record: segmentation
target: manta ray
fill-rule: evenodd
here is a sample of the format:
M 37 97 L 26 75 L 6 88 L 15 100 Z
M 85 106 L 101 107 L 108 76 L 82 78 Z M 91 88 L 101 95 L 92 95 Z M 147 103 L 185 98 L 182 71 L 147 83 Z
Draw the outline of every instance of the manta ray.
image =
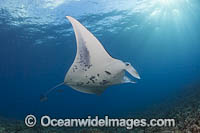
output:
M 127 83 L 135 83 L 135 82 L 128 78 L 125 74 L 125 72 L 127 72 L 134 77 L 140 80 L 140 76 L 131 64 L 127 62 L 124 62 L 118 59 L 116 59 L 110 56 L 103 46 L 95 36 L 85 27 L 78 21 L 74 18 L 70 16 L 66 16 L 66 17 L 70 22 L 71 23 L 75 33 L 77 48 L 76 55 L 73 63 L 66 74 L 66 75 L 63 82 L 48 90 L 45 94 L 40 97 L 42 101 L 47 99 L 47 95 L 56 88 L 62 85 L 66 85 L 76 90 L 84 93 L 95 94 L 99 95 L 100 94 L 107 88 L 110 86 L 118 84 Z

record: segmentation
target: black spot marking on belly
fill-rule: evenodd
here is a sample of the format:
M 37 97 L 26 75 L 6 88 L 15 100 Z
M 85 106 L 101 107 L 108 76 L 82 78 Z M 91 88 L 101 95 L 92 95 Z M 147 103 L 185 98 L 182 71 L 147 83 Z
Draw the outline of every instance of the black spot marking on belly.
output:
M 74 68 L 77 69 L 78 69 L 77 65 L 74 65 Z
M 91 63 L 88 67 L 89 70 L 91 66 L 92 68 L 92 64 Z
M 112 74 L 108 71 L 105 71 L 106 74 L 110 75 Z
M 97 76 L 99 77 L 100 75 L 98 72 Z
M 94 84 L 95 82 L 95 78 L 97 77 L 93 76 L 92 76 L 88 79 L 91 80 Z
M 84 68 L 81 70 L 86 71 L 88 70 Z
M 75 64 L 72 69 L 74 73 L 75 71 L 76 73 L 76 71 L 78 68 L 77 64 L 76 66 Z
M 103 85 L 105 85 L 109 83 L 109 81 L 105 80 L 101 80 L 103 81 L 98 84 Z

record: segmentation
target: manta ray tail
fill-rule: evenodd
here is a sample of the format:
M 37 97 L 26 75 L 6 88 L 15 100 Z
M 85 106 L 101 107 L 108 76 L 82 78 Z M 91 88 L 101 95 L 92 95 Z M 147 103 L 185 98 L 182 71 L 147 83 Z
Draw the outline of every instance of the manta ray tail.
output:
M 63 82 L 53 87 L 46 91 L 46 93 L 42 94 L 40 98 L 41 103 L 42 102 L 47 100 L 48 98 L 49 93 L 50 93 L 54 90 L 60 86 L 64 85 L 65 82 Z

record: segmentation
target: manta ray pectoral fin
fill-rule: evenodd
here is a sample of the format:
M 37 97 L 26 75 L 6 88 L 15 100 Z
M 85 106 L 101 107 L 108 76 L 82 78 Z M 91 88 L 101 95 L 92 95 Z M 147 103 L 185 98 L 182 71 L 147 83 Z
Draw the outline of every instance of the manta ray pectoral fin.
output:
M 71 23 L 74 30 L 77 44 L 77 51 L 76 56 L 74 62 L 77 66 L 87 66 L 87 67 L 93 65 L 98 65 L 100 61 L 101 62 L 104 63 L 108 60 L 112 59 L 112 58 L 106 51 L 103 46 L 97 38 L 84 26 L 78 21 L 74 18 L 70 16 L 66 16 L 66 17 L 70 22 Z M 78 62 L 78 65 L 77 64 Z
M 138 73 L 134 67 L 130 64 L 126 65 L 128 64 L 126 64 L 125 70 L 134 77 L 138 79 L 141 79 Z

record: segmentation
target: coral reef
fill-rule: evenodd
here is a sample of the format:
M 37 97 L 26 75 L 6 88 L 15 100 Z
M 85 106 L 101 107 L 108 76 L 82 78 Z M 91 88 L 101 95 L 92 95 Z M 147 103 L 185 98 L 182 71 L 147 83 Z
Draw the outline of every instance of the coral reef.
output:
M 149 119 L 152 118 L 174 118 L 176 121 L 176 126 L 174 127 L 161 127 L 163 128 L 156 127 L 140 128 L 136 128 L 132 130 L 127 130 L 124 128 L 55 128 L 49 127 L 51 128 L 46 128 L 39 126 L 39 125 L 33 128 L 29 128 L 25 126 L 24 122 L 19 120 L 13 120 L 2 118 L 0 118 L 0 133 L 200 133 L 200 95 L 199 97 L 200 91 L 200 85 L 198 85 L 187 88 L 185 92 L 180 94 L 180 96 L 174 98 L 170 102 L 170 100 L 166 102 L 167 103 L 161 105 L 157 105 L 153 108 L 152 108 L 147 112 L 143 114 L 142 114 L 141 118 L 145 117 Z
M 158 111 L 154 111 L 154 115 L 151 116 L 155 116 L 155 113 L 158 113 L 157 117 L 164 118 L 174 118 L 176 121 L 176 127 L 166 128 L 151 128 L 147 129 L 146 133 L 200 133 L 200 89 L 200 85 L 198 84 L 196 85 L 195 85 L 188 87 L 183 91 L 184 93 L 179 94 L 179 96 L 172 99 L 176 99 L 175 102 L 171 101 L 168 101 L 166 105 L 162 105 L 159 109 L 162 114 L 157 112 L 160 112 Z

